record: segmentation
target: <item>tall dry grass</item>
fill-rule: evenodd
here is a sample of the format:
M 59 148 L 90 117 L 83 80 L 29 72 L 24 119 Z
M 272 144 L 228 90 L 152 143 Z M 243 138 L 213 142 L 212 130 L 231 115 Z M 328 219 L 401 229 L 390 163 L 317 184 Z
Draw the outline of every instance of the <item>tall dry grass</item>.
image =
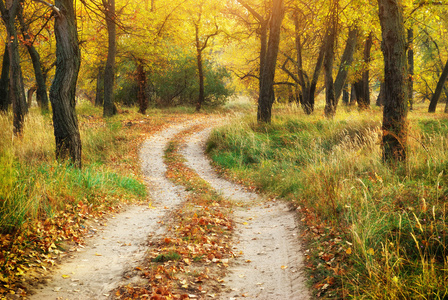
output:
M 290 108 L 283 108 L 271 125 L 261 126 L 248 116 L 214 132 L 208 144 L 209 151 L 215 162 L 231 170 L 235 176 L 248 179 L 265 192 L 288 199 L 315 212 L 320 218 L 341 232 L 345 232 L 346 248 L 350 245 L 349 266 L 347 273 L 339 278 L 344 290 L 344 297 L 358 299 L 443 299 L 448 296 L 447 256 L 446 241 L 448 231 L 446 209 L 448 197 L 448 148 L 447 133 L 448 119 L 414 114 L 410 119 L 410 126 L 407 165 L 386 166 L 381 161 L 380 113 L 373 111 L 363 113 L 353 112 L 339 113 L 335 120 L 326 120 L 321 116 L 305 116 Z
M 107 166 L 107 153 L 116 152 L 118 156 L 128 150 L 125 146 L 119 146 L 127 141 L 126 133 L 119 122 L 94 126 L 82 126 L 82 133 L 85 167 L 81 170 L 74 168 L 68 163 L 55 161 L 54 149 L 55 145 L 51 117 L 47 115 L 42 116 L 38 110 L 32 110 L 25 118 L 23 135 L 19 137 L 13 135 L 11 114 L 0 114 L 0 128 L 5 129 L 0 131 L 0 232 L 9 232 L 19 230 L 25 224 L 37 219 L 51 218 L 54 213 L 64 208 L 66 204 L 75 204 L 81 202 L 94 205 L 106 202 L 111 203 L 120 199 L 145 198 L 146 190 L 144 186 L 137 178 L 119 173 Z M 95 109 L 81 108 L 99 118 L 98 113 Z

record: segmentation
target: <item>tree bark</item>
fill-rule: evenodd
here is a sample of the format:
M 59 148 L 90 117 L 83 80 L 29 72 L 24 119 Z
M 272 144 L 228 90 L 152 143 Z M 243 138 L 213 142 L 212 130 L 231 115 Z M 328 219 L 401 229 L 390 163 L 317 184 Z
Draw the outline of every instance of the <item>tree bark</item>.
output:
M 325 79 L 325 87 L 326 91 L 325 93 L 326 97 L 325 114 L 326 118 L 331 118 L 335 116 L 337 104 L 335 97 L 335 93 L 333 77 L 334 51 L 335 40 L 336 36 L 336 7 L 337 3 L 333 3 L 331 15 L 329 21 L 326 37 L 325 46 L 325 59 L 324 63 Z
M 198 75 L 199 87 L 199 91 L 198 100 L 196 104 L 196 111 L 199 112 L 202 106 L 205 101 L 205 82 L 203 66 L 203 51 L 207 48 L 209 40 L 215 36 L 219 34 L 219 29 L 217 23 L 215 23 L 216 30 L 211 33 L 201 37 L 200 29 L 202 16 L 202 11 L 204 0 L 200 3 L 199 8 L 198 16 L 197 20 L 194 20 L 195 34 L 195 40 L 197 59 Z
M 431 98 L 429 107 L 428 112 L 433 113 L 436 111 L 437 104 L 441 94 L 443 88 L 446 81 L 448 77 L 448 59 L 447 61 L 441 75 L 440 76 L 435 91 L 432 96 Z
M 54 79 L 50 89 L 50 99 L 53 110 L 53 117 L 54 131 L 56 143 L 56 158 L 61 159 L 66 159 L 70 158 L 72 163 L 80 169 L 82 164 L 81 157 L 82 147 L 75 107 L 75 95 L 80 63 L 80 55 L 74 6 L 74 0 L 56 0 L 54 5 L 60 9 L 60 13 L 55 19 L 56 55 L 56 69 Z
M 344 86 L 342 94 L 342 100 L 344 105 L 348 106 L 349 104 L 349 99 L 350 95 L 348 89 L 349 89 L 349 85 L 346 83 Z
M 335 99 L 337 103 L 341 94 L 343 89 L 345 85 L 348 74 L 349 68 L 353 62 L 353 58 L 357 43 L 358 29 L 356 27 L 349 29 L 348 37 L 345 48 L 344 52 L 341 58 L 341 62 L 339 68 L 334 84 L 335 90 Z
M 355 83 L 356 94 L 358 103 L 359 109 L 364 110 L 370 108 L 370 99 L 369 76 L 369 72 L 370 66 L 369 66 L 371 58 L 370 55 L 373 39 L 371 31 L 365 41 L 364 52 L 364 58 L 363 56 L 364 64 L 364 70 L 362 74 L 362 79 Z
M 350 99 L 349 105 L 352 106 L 354 106 L 356 104 L 357 100 L 355 85 L 356 84 L 352 84 L 351 86 Z
M 9 68 L 10 70 L 9 61 L 9 57 L 8 48 L 6 44 L 3 57 L 2 68 L 0 79 L 0 111 L 8 111 L 8 109 L 11 104 L 11 99 L 9 96 Z
M 384 82 L 381 82 L 380 85 L 380 90 L 377 98 L 376 105 L 381 107 L 382 106 L 384 105 L 385 97 L 385 91 L 384 93 L 385 87 Z
M 99 107 L 103 106 L 104 100 L 104 69 L 101 65 L 98 69 L 96 85 L 95 105 L 95 106 Z
M 414 37 L 414 33 L 413 28 L 409 28 L 407 32 L 408 44 L 408 57 L 407 55 L 408 61 L 408 95 L 410 110 L 413 110 L 413 88 L 414 66 L 414 42 L 413 44 Z
M 104 100 L 103 117 L 109 117 L 115 115 L 117 111 L 114 103 L 113 94 L 115 71 L 116 45 L 116 30 L 115 17 L 116 19 L 115 10 L 115 0 L 103 0 L 103 5 L 105 9 L 105 16 L 108 33 L 108 52 L 107 59 L 104 72 Z
M 32 43 L 32 40 L 28 32 L 28 27 L 25 22 L 23 16 L 23 12 L 21 8 L 18 13 L 18 18 L 20 22 L 22 34 L 24 39 L 24 43 L 29 53 L 33 66 L 37 88 L 36 93 L 36 99 L 38 104 L 43 112 L 47 112 L 49 109 L 49 102 L 47 93 L 46 78 L 42 68 L 40 56 L 38 52 Z
M 314 100 L 317 83 L 323 63 L 325 48 L 325 39 L 319 52 L 315 67 L 311 81 L 303 68 L 302 49 L 302 45 L 299 32 L 300 30 L 298 18 L 297 13 L 294 14 L 295 32 L 295 44 L 297 55 L 297 71 L 298 77 L 296 78 L 290 75 L 301 87 L 302 92 L 300 97 L 299 97 L 302 108 L 307 115 L 311 114 L 314 110 Z
M 406 41 L 403 18 L 402 3 L 400 0 L 378 0 L 379 12 L 379 16 L 382 32 L 382 49 L 384 57 L 385 91 L 385 100 L 383 112 L 383 137 L 382 141 L 383 151 L 383 161 L 391 163 L 406 160 L 407 132 L 407 94 L 406 79 L 407 75 L 406 54 Z
M 139 105 L 139 113 L 144 114 L 146 114 L 146 110 L 148 106 L 148 100 L 146 94 L 146 74 L 144 70 L 143 62 L 141 60 L 138 64 L 137 71 L 138 94 L 137 96 Z
M 195 36 L 197 55 L 198 78 L 199 85 L 199 89 L 198 100 L 196 104 L 196 111 L 199 112 L 205 99 L 204 75 L 203 70 L 202 47 L 200 43 L 199 32 L 199 24 L 195 22 Z M 200 17 L 199 17 L 199 23 L 200 21 Z
M 30 108 L 32 104 L 32 98 L 34 94 L 34 93 L 37 89 L 37 86 L 35 85 L 33 86 L 32 87 L 28 89 L 27 94 L 27 102 L 28 108 Z
M 274 82 L 277 59 L 279 48 L 281 27 L 284 15 L 284 0 L 273 0 L 271 18 L 269 26 L 269 39 L 266 54 L 261 80 L 260 92 L 258 104 L 257 119 L 258 123 L 271 123 L 272 107 L 275 98 L 273 86 Z
M 13 121 L 14 133 L 19 136 L 23 130 L 24 117 L 28 111 L 28 107 L 26 101 L 23 79 L 20 61 L 18 38 L 15 22 L 21 3 L 17 0 L 13 0 L 7 8 L 2 0 L 0 2 L 0 9 L 2 13 L 2 17 L 5 24 L 8 35 L 7 41 L 8 43 L 8 47 L 10 70 L 9 90 L 13 108 Z

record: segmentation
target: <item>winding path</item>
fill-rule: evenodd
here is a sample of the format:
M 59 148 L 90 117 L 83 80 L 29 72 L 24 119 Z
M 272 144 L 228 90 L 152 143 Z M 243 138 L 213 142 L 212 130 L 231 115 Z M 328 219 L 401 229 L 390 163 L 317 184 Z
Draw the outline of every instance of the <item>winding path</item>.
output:
M 296 214 L 288 209 L 286 204 L 279 202 L 266 201 L 256 194 L 246 191 L 240 186 L 218 177 L 210 165 L 208 159 L 204 154 L 205 142 L 210 133 L 211 127 L 191 136 L 187 142 L 187 146 L 182 153 L 187 160 L 187 164 L 193 169 L 216 190 L 223 195 L 236 203 L 235 207 L 240 207 L 235 212 L 236 227 L 237 233 L 233 240 L 236 246 L 235 253 L 242 253 L 235 264 L 230 268 L 230 273 L 226 279 L 226 291 L 221 295 L 220 299 L 238 299 L 239 297 L 247 299 L 309 299 L 309 295 L 301 269 L 303 258 L 298 236 L 298 229 L 295 218 Z
M 168 142 L 178 133 L 200 122 L 217 121 L 211 117 L 207 118 L 211 120 L 198 119 L 173 125 L 149 138 L 142 146 L 140 153 L 143 172 L 146 178 L 153 206 L 129 206 L 126 210 L 93 229 L 96 233 L 88 242 L 86 247 L 70 253 L 70 257 L 56 270 L 47 284 L 34 291 L 30 299 L 103 299 L 112 298 L 111 291 L 122 283 L 123 274 L 137 266 L 143 258 L 148 237 L 161 235 L 165 232 L 160 220 L 167 215 L 183 201 L 184 188 L 175 185 L 165 178 L 166 167 L 163 162 L 163 154 Z M 220 178 L 214 173 L 203 152 L 203 144 L 216 122 L 210 122 L 210 126 L 205 130 L 190 136 L 183 152 L 190 166 L 204 179 L 210 182 L 211 186 L 236 203 L 235 220 L 236 218 L 235 253 L 241 253 L 235 264 L 231 265 L 229 274 L 225 280 L 224 290 L 218 299 L 237 299 L 241 297 L 245 299 L 306 299 L 310 298 L 301 273 L 302 258 L 300 245 L 298 241 L 298 231 L 293 212 L 290 212 L 285 204 L 265 201 L 255 194 L 246 192 L 241 187 Z

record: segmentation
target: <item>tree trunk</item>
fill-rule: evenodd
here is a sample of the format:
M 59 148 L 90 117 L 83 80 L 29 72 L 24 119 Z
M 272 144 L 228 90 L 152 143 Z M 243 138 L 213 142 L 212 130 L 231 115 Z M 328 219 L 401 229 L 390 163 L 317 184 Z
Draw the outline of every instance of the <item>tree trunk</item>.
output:
M 342 94 L 342 100 L 344 105 L 347 106 L 349 105 L 349 102 L 350 98 L 349 100 L 350 95 L 348 89 L 349 89 L 349 85 L 346 83 L 344 86 Z
M 359 108 L 362 110 L 368 109 L 370 106 L 370 99 L 369 76 L 369 72 L 370 66 L 369 66 L 371 58 L 370 55 L 373 39 L 372 33 L 371 31 L 365 41 L 364 54 L 364 70 L 362 76 L 362 80 L 355 83 L 356 94 Z
M 333 76 L 334 50 L 336 30 L 336 3 L 333 3 L 332 12 L 329 21 L 326 38 L 325 47 L 325 60 L 324 64 L 326 97 L 325 114 L 326 118 L 333 118 L 336 112 L 337 102 L 336 104 Z
M 104 69 L 101 65 L 98 69 L 96 85 L 95 105 L 95 106 L 99 107 L 103 106 L 104 100 Z
M 30 108 L 32 104 L 32 98 L 34 94 L 34 93 L 37 89 L 37 86 L 33 85 L 35 86 L 32 86 L 32 87 L 28 89 L 27 94 L 27 102 L 28 108 Z
M 37 102 L 40 107 L 42 112 L 45 112 L 49 110 L 49 103 L 47 91 L 46 80 L 46 76 L 43 74 L 41 66 L 40 56 L 35 47 L 31 45 L 32 46 L 27 46 L 33 65 L 35 76 L 37 86 L 36 95 Z
M 11 99 L 9 96 L 9 68 L 10 70 L 9 57 L 8 49 L 7 45 L 5 45 L 4 56 L 3 54 L 2 70 L 0 78 L 0 111 L 8 111 L 8 109 L 11 104 Z
M 148 106 L 148 100 L 146 96 L 146 72 L 145 74 L 143 63 L 140 61 L 137 68 L 137 74 L 138 92 L 137 99 L 138 97 L 139 109 L 139 113 L 144 114 L 146 114 L 146 110 Z
M 21 27 L 22 34 L 25 41 L 24 45 L 25 45 L 29 53 L 33 66 L 35 76 L 37 92 L 36 96 L 37 102 L 43 112 L 49 111 L 49 102 L 47 93 L 46 78 L 43 72 L 40 56 L 38 52 L 32 43 L 32 40 L 28 32 L 28 27 L 25 23 L 23 16 L 23 9 L 21 8 L 18 13 L 18 17 Z
M 277 59 L 279 48 L 281 27 L 284 15 L 284 0 L 273 0 L 271 17 L 269 29 L 269 40 L 267 48 L 261 80 L 260 92 L 258 104 L 257 119 L 258 123 L 271 123 L 271 118 L 272 106 L 275 98 L 273 86 L 274 82 Z
M 195 27 L 195 36 L 197 55 L 198 78 L 199 82 L 199 89 L 198 100 L 196 104 L 196 111 L 199 112 L 205 99 L 204 75 L 203 70 L 202 47 L 200 42 L 199 33 L 199 26 L 196 22 Z
M 105 17 L 107 26 L 108 34 L 108 52 L 106 64 L 104 72 L 104 102 L 103 117 L 109 117 L 115 115 L 117 111 L 114 103 L 113 94 L 115 71 L 116 46 L 116 42 L 115 5 L 115 0 L 103 0 L 103 4 L 105 9 Z
M 325 52 L 325 42 L 323 42 L 323 44 L 319 53 L 315 67 L 312 79 L 309 85 L 309 90 L 307 95 L 308 99 L 306 99 L 305 106 L 306 104 L 308 111 L 309 109 L 310 115 L 314 110 L 316 89 L 318 81 L 323 64 Z
M 62 10 L 55 20 L 56 54 L 56 69 L 54 79 L 50 89 L 50 99 L 53 110 L 53 117 L 54 131 L 56 143 L 56 157 L 59 159 L 66 159 L 71 158 L 72 163 L 80 169 L 82 164 L 81 157 L 82 147 L 75 107 L 75 95 L 80 63 L 80 55 L 74 6 L 74 0 L 56 0 L 54 5 Z
M 297 72 L 298 76 L 296 81 L 301 87 L 302 92 L 300 97 L 299 97 L 302 108 L 307 115 L 311 114 L 314 110 L 314 102 L 315 92 L 320 72 L 322 68 L 325 49 L 325 41 L 323 44 L 319 52 L 311 82 L 303 69 L 302 49 L 302 45 L 300 37 L 300 30 L 297 13 L 294 14 L 296 51 L 297 53 Z
M 381 82 L 380 85 L 380 90 L 377 98 L 376 105 L 381 107 L 382 106 L 384 105 L 385 97 L 385 87 L 384 82 Z
M 350 100 L 349 105 L 352 106 L 354 106 L 356 104 L 357 100 L 355 84 L 353 84 L 351 85 Z
M 264 72 L 266 56 L 267 51 L 268 31 L 268 27 L 269 23 L 268 20 L 262 20 L 260 24 L 260 55 L 259 62 L 260 60 L 259 79 L 259 91 L 261 91 L 262 85 L 263 72 Z
M 413 44 L 414 37 L 414 33 L 412 28 L 409 28 L 407 32 L 408 42 L 408 91 L 408 95 L 410 110 L 413 110 L 413 87 L 414 67 L 414 42 Z
M 15 19 L 18 13 L 21 3 L 17 0 L 13 0 L 7 9 L 1 0 L 0 8 L 3 20 L 5 24 L 8 35 L 7 42 L 8 40 L 8 50 L 10 67 L 9 74 L 10 72 L 9 89 L 13 109 L 13 119 L 14 133 L 18 135 L 22 134 L 24 118 L 28 110 L 26 100 L 20 61 L 19 45 L 15 22 Z
M 434 93 L 431 98 L 429 107 L 428 112 L 433 113 L 436 111 L 437 104 L 441 94 L 444 85 L 448 77 L 448 59 L 447 61 L 440 77 L 438 82 Z
M 403 18 L 402 5 L 400 0 L 393 1 L 389 0 L 378 0 L 379 12 L 379 17 L 382 30 L 382 49 L 384 57 L 385 91 L 385 100 L 383 112 L 383 138 L 382 142 L 383 148 L 383 161 L 392 163 L 406 160 L 407 132 L 407 96 L 406 79 L 407 75 L 406 52 L 406 41 Z
M 341 61 L 337 75 L 334 83 L 335 91 L 335 99 L 337 103 L 341 94 L 343 89 L 348 75 L 349 68 L 353 62 L 353 58 L 357 42 L 358 28 L 350 28 L 344 52 L 342 56 Z

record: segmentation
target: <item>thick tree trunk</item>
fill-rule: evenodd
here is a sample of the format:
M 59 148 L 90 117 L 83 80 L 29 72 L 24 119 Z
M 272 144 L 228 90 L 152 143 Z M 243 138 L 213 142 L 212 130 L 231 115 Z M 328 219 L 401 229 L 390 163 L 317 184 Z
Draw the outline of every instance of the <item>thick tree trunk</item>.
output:
M 11 104 L 11 99 L 9 96 L 9 71 L 10 67 L 9 62 L 9 57 L 8 48 L 6 44 L 3 57 L 2 68 L 0 79 L 0 111 L 8 111 L 8 109 Z
M 334 83 L 335 91 L 335 99 L 337 103 L 341 94 L 343 89 L 345 85 L 348 74 L 349 68 L 352 64 L 355 50 L 357 42 L 358 28 L 350 28 L 344 52 L 342 56 L 341 61 L 337 75 Z
M 413 110 L 413 88 L 414 66 L 414 42 L 413 44 L 414 37 L 414 33 L 412 28 L 409 28 L 407 32 L 408 42 L 408 57 L 407 55 L 408 61 L 408 95 L 410 110 Z
M 53 110 L 53 117 L 54 131 L 56 143 L 56 157 L 59 159 L 70 159 L 75 166 L 80 168 L 82 164 L 81 157 L 82 147 L 75 107 L 75 95 L 80 63 L 80 55 L 74 6 L 74 0 L 55 0 L 55 6 L 60 8 L 61 13 L 55 18 L 56 56 L 56 69 L 54 79 L 50 89 L 50 99 Z
M 24 118 L 28 110 L 28 106 L 27 106 L 23 81 L 20 59 L 18 37 L 16 29 L 15 20 L 16 17 L 20 8 L 21 3 L 17 0 L 14 0 L 8 3 L 8 8 L 5 7 L 3 1 L 1 1 L 0 8 L 3 20 L 5 24 L 8 35 L 7 41 L 8 45 L 8 49 L 10 68 L 9 72 L 10 76 L 9 85 L 9 89 L 11 100 L 13 107 L 13 119 L 14 133 L 18 135 L 22 133 Z
M 436 111 L 437 104 L 441 94 L 444 85 L 448 77 L 448 59 L 447 61 L 440 77 L 438 82 L 434 93 L 431 98 L 429 107 L 428 112 L 433 113 Z
M 406 41 L 403 18 L 402 5 L 401 0 L 378 0 L 379 12 L 379 17 L 382 30 L 382 49 L 384 56 L 385 94 L 385 100 L 383 112 L 383 160 L 389 162 L 404 161 L 406 158 L 407 134 L 407 94 L 406 79 L 407 75 L 406 52 Z
M 260 24 L 260 55 L 259 62 L 260 66 L 259 71 L 259 91 L 261 91 L 262 85 L 263 72 L 264 72 L 266 56 L 267 51 L 268 29 L 269 22 L 266 20 L 262 20 Z
M 273 0 L 273 4 L 269 31 L 269 40 L 267 48 L 266 57 L 264 64 L 261 80 L 260 92 L 258 104 L 257 121 L 261 123 L 271 123 L 271 118 L 272 106 L 275 98 L 273 86 L 278 53 L 279 49 L 281 27 L 284 15 L 284 0 Z
M 139 112 L 142 114 L 146 114 L 146 110 L 148 106 L 148 100 L 146 94 L 146 74 L 144 70 L 143 62 L 139 62 L 137 69 L 137 74 L 138 92 L 137 99 L 138 97 L 139 108 Z
M 103 0 L 103 4 L 106 10 L 105 15 L 108 33 L 108 54 L 105 68 L 104 73 L 104 104 L 103 117 L 109 117 L 115 115 L 117 111 L 114 103 L 113 94 L 115 71 L 116 45 L 115 3 L 115 0 Z

